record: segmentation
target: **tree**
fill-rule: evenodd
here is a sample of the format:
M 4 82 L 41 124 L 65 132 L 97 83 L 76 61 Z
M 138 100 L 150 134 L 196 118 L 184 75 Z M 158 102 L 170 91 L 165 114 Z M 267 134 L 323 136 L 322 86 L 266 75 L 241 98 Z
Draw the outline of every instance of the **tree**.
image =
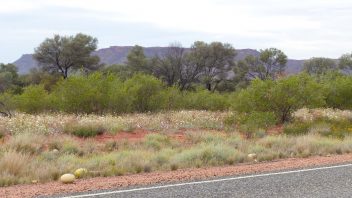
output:
M 339 58 L 339 68 L 346 72 L 347 73 L 351 73 L 352 69 L 352 53 L 348 53 L 343 55 Z
M 66 36 L 54 35 L 54 38 L 48 38 L 37 47 L 33 56 L 35 60 L 37 60 L 42 69 L 54 73 L 60 73 L 65 80 L 68 76 L 68 72 L 72 70 L 83 69 L 86 71 L 97 70 L 101 66 L 99 63 L 99 56 L 92 56 L 91 54 L 97 47 L 97 39 L 87 35 L 80 33 L 73 36 Z
M 21 75 L 21 79 L 25 86 L 32 85 L 37 85 L 41 84 L 44 86 L 45 90 L 50 91 L 56 84 L 61 78 L 60 74 L 56 73 L 57 74 L 50 74 L 50 73 L 37 68 L 32 68 L 29 73 L 25 75 Z
M 262 80 L 271 79 L 276 79 L 284 71 L 287 61 L 287 57 L 281 50 L 274 48 L 268 48 L 270 49 L 260 50 L 260 55 L 258 57 L 251 55 L 247 56 L 244 60 L 238 62 L 238 63 L 234 68 L 234 72 L 237 77 L 241 78 L 245 81 L 249 81 L 253 79 L 258 78 Z
M 176 86 L 181 86 L 183 79 L 183 71 L 185 70 L 185 66 L 187 65 L 184 64 L 185 58 L 185 50 L 180 43 L 171 43 L 166 51 L 167 52 L 163 54 L 152 59 L 153 71 L 154 75 L 163 80 L 169 86 L 178 85 Z
M 311 75 L 316 75 L 318 76 L 323 75 L 329 72 L 335 71 L 338 69 L 336 64 L 334 60 L 328 58 L 320 57 L 314 57 L 307 60 L 304 63 L 304 71 L 305 71 Z
M 11 64 L 0 64 L 0 93 L 5 91 L 9 89 L 14 89 L 19 86 L 18 72 L 17 68 L 15 65 Z
M 143 47 L 136 45 L 135 45 L 130 51 L 127 57 L 127 61 L 126 64 L 132 71 L 133 72 L 141 72 L 150 74 L 152 70 L 149 66 L 148 68 L 148 60 L 145 55 Z
M 188 63 L 187 67 L 184 72 L 186 77 L 192 80 L 192 81 L 196 79 L 205 84 L 206 89 L 210 91 L 216 90 L 218 84 L 227 78 L 229 72 L 234 64 L 234 57 L 236 56 L 236 52 L 234 48 L 230 44 L 218 42 L 213 42 L 209 44 L 201 41 L 196 41 L 192 46 L 188 55 Z

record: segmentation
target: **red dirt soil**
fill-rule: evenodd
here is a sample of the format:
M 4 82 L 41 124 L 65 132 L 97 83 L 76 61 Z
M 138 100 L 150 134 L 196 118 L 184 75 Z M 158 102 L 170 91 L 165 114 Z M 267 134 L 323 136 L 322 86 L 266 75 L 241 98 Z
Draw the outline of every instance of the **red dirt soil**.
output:
M 135 141 L 139 141 L 143 139 L 147 134 L 150 134 L 154 132 L 142 129 L 137 129 L 131 132 L 122 132 L 124 131 L 119 132 L 115 135 L 105 133 L 94 138 L 96 141 L 101 142 L 112 141 L 110 140 L 117 141 L 122 140 Z
M 270 135 L 275 135 L 282 134 L 283 132 L 284 126 L 282 125 L 279 125 L 272 127 L 267 130 L 267 134 Z
M 322 165 L 329 165 L 343 163 L 352 162 L 352 154 L 346 154 L 342 155 L 336 155 L 328 157 L 324 157 L 320 156 L 300 159 L 298 158 L 292 158 L 270 162 L 249 164 L 243 164 L 231 166 L 186 169 L 173 171 L 159 171 L 148 173 L 103 178 L 103 177 L 77 180 L 72 184 L 63 184 L 59 182 L 52 182 L 41 184 L 20 185 L 0 188 L 0 196 L 8 198 L 27 197 L 32 197 L 42 195 L 50 195 L 67 193 L 78 192 L 107 189 L 130 186 L 133 185 L 143 185 L 190 180 L 201 179 L 224 176 L 230 175 L 251 174 L 270 171 L 284 170 Z
M 115 141 L 126 140 L 134 142 L 141 141 L 143 140 L 146 135 L 156 133 L 158 132 L 149 131 L 144 129 L 138 129 L 131 132 L 119 132 L 115 135 L 105 133 L 97 136 L 93 139 L 99 142 Z M 185 139 L 185 134 L 183 131 L 179 131 L 168 135 L 172 138 L 179 141 L 184 141 Z

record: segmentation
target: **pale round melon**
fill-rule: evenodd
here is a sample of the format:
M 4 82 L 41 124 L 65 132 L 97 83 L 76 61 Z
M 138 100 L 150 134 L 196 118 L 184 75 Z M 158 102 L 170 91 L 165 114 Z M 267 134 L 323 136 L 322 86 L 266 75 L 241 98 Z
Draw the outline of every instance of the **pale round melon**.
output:
M 65 174 L 60 177 L 60 181 L 65 184 L 73 183 L 75 180 L 75 176 L 72 174 Z
M 81 168 L 77 169 L 74 173 L 74 174 L 76 178 L 80 178 L 84 176 L 84 175 L 88 173 L 88 170 L 85 168 Z

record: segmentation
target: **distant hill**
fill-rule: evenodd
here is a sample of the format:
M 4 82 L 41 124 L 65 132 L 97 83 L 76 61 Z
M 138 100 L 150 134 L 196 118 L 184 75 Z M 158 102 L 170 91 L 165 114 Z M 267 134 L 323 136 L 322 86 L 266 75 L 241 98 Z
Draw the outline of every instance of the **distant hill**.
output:
M 123 63 L 127 60 L 127 56 L 129 52 L 133 46 L 112 46 L 108 48 L 103 48 L 98 50 L 92 53 L 99 56 L 102 63 L 109 65 L 114 64 L 119 64 Z M 24 54 L 17 60 L 13 63 L 18 67 L 20 74 L 28 73 L 31 69 L 36 67 L 37 65 L 36 61 L 33 58 L 31 54 Z M 297 60 L 289 59 L 287 65 L 286 72 L 290 74 L 293 73 L 297 73 L 302 70 L 304 60 Z M 166 47 L 145 47 L 144 52 L 147 57 L 151 57 L 162 54 L 166 52 L 168 48 Z M 240 60 L 244 59 L 248 55 L 252 55 L 257 56 L 260 54 L 259 51 L 252 49 L 236 49 L 237 53 L 236 60 Z
M 32 54 L 23 54 L 19 59 L 12 63 L 17 66 L 19 73 L 22 74 L 28 73 L 30 69 L 35 68 L 37 65 L 36 61 L 33 59 Z

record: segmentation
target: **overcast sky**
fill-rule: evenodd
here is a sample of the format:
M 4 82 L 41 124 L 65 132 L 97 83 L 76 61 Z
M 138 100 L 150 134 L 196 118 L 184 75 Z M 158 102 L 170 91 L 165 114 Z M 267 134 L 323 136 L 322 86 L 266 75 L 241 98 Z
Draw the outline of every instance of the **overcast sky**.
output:
M 51 37 L 55 34 L 70 35 L 80 32 L 97 37 L 99 41 L 99 48 L 120 45 L 166 46 L 170 43 L 177 41 L 188 47 L 196 40 L 229 42 L 237 49 L 246 48 L 261 49 L 271 47 L 275 47 L 284 51 L 290 58 L 301 59 L 320 56 L 336 58 L 342 54 L 352 51 L 352 0 L 346 0 L 197 0 L 0 0 L 0 62 L 13 62 L 25 53 L 32 53 L 34 48 L 47 37 Z

